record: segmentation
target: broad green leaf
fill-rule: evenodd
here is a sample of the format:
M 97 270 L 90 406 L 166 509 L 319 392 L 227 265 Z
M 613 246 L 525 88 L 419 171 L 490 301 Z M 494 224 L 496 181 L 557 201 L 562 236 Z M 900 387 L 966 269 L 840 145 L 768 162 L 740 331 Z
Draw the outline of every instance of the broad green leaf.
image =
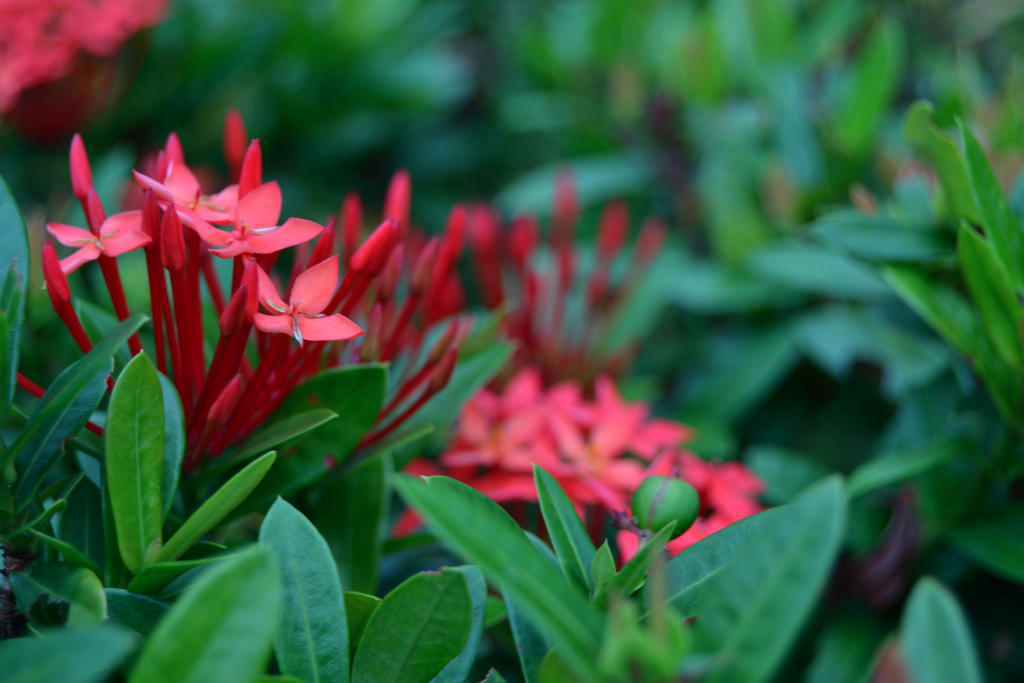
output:
M 464 649 L 470 636 L 472 621 L 472 603 L 464 573 L 446 568 L 437 573 L 419 573 L 408 579 L 388 594 L 367 623 L 353 664 L 352 679 L 354 683 L 380 683 L 430 680 Z
M 3 364 L 0 368 L 0 404 L 5 412 L 0 415 L 1 424 L 13 397 L 18 364 L 18 352 L 24 312 L 25 300 L 24 292 L 28 290 L 29 276 L 31 268 L 29 243 L 25 223 L 10 191 L 4 180 L 0 176 L 0 233 L 5 237 L 0 242 L 0 281 L 3 293 L 0 302 L 6 323 Z
M 392 476 L 391 459 L 386 453 L 365 461 L 350 470 L 331 476 L 319 487 L 320 498 L 315 508 L 316 527 L 322 530 L 340 569 L 343 585 L 360 592 L 371 593 L 376 590 L 382 542 L 386 536 L 391 494 L 389 482 Z
M 367 622 L 383 600 L 375 596 L 353 591 L 345 591 L 344 596 L 348 632 L 350 660 L 354 658 Z
M 593 601 L 599 606 L 606 605 L 610 596 L 615 595 L 627 597 L 644 584 L 648 571 L 657 559 L 663 552 L 675 529 L 675 522 L 671 522 L 652 537 L 641 545 L 634 557 L 629 560 L 603 590 L 596 594 Z
M 714 665 L 706 680 L 755 682 L 768 680 L 781 661 L 819 597 L 841 544 L 845 522 L 846 504 L 841 478 L 833 476 L 811 487 L 789 505 L 776 509 L 771 517 L 762 517 L 757 532 L 738 545 L 732 560 L 709 579 L 697 607 L 700 618 L 694 623 L 695 650 L 713 656 Z M 674 562 L 686 563 L 684 551 Z
M 280 619 L 281 591 L 276 567 L 271 556 L 264 550 L 252 550 L 219 563 L 199 578 L 165 614 L 148 640 L 129 679 L 130 683 L 163 683 L 167 681 L 203 683 L 249 683 L 263 671 Z
M 466 644 L 461 653 L 449 662 L 434 679 L 434 683 L 461 683 L 466 680 L 475 661 L 480 640 L 483 631 L 486 607 L 487 587 L 483 575 L 477 567 L 470 565 L 452 568 L 464 574 L 472 606 L 470 633 Z
M 101 568 L 103 567 L 104 551 L 103 505 L 99 490 L 90 479 L 81 483 L 68 495 L 68 506 L 65 513 L 61 515 L 58 527 L 58 537 L 63 541 L 68 543 Z
M 148 637 L 169 607 L 166 603 L 159 601 L 147 596 L 115 588 L 108 588 L 104 590 L 110 620 L 134 631 L 144 638 Z
M 774 505 L 788 503 L 808 486 L 826 476 L 829 472 L 828 468 L 822 463 L 795 451 L 771 445 L 754 445 L 747 449 L 742 460 L 761 480 L 766 487 L 762 497 L 767 503 Z
M 275 559 L 282 579 L 283 597 L 282 623 L 274 642 L 274 650 L 281 673 L 315 683 L 333 681 L 347 682 L 349 678 L 349 649 L 344 597 L 335 562 L 325 541 L 306 517 L 283 499 L 279 498 L 270 509 L 260 529 L 259 542 Z
M 15 461 L 18 477 L 14 487 L 14 496 L 18 509 L 26 508 L 49 472 L 59 459 L 66 439 L 82 430 L 107 391 L 106 379 L 113 367 L 109 360 L 100 367 L 76 395 L 70 397 L 57 413 L 51 413 L 49 422 L 34 431 L 32 439 L 24 443 L 20 437 L 7 453 L 10 454 L 23 443 Z M 79 361 L 61 373 L 41 400 L 22 437 L 32 428 L 32 423 L 54 398 L 65 382 L 75 375 Z
M 162 373 L 159 377 L 164 414 L 163 433 L 164 439 L 161 484 L 162 513 L 165 519 L 173 504 L 177 491 L 185 449 L 185 428 L 183 408 L 175 386 L 171 380 Z
M 162 509 L 161 486 L 164 463 L 164 410 L 159 375 L 145 353 L 139 353 L 125 367 L 113 388 L 108 411 L 108 422 L 104 431 L 107 488 L 115 524 L 119 549 L 125 565 L 131 572 L 138 573 L 162 541 Z
M 964 223 L 959 230 L 957 248 L 958 261 L 969 290 L 989 339 L 1006 364 L 1018 372 L 1024 369 L 1024 357 L 1018 332 L 1024 313 L 1007 272 L 988 241 Z
M 50 536 L 35 529 L 29 531 L 37 538 L 45 544 L 61 554 L 64 561 L 74 566 L 83 567 L 96 574 L 100 574 L 100 570 L 97 564 L 91 559 L 87 557 L 76 549 L 73 545 L 65 541 Z
M 593 675 L 602 629 L 602 620 L 578 590 L 536 550 L 512 518 L 493 501 L 469 486 L 445 477 L 416 478 L 402 476 L 395 479 L 395 487 L 404 499 L 423 516 L 438 537 L 457 552 L 481 568 L 507 598 L 512 600 L 537 627 L 562 648 L 564 656 L 581 675 Z M 467 525 L 466 520 L 473 520 L 473 525 Z
M 965 618 L 953 594 L 940 583 L 931 577 L 924 577 L 918 581 L 908 600 L 900 626 L 899 647 L 907 672 L 915 683 L 944 683 L 951 680 L 960 683 L 979 683 L 983 680 L 979 662 Z
M 96 624 L 107 618 L 106 602 L 101 582 L 95 574 L 87 569 L 64 563 L 34 563 L 28 572 L 10 575 L 10 582 L 20 605 L 29 606 L 41 595 L 48 595 L 53 599 L 65 601 L 69 604 L 68 621 L 69 626 L 86 626 Z
M 946 537 L 953 546 L 990 571 L 1012 582 L 1024 583 L 1024 546 L 1021 542 L 1021 531 L 1024 527 L 1024 504 L 1018 504 L 969 520 L 946 531 Z
M 0 668 L 5 683 L 91 683 L 107 679 L 137 646 L 138 639 L 129 631 L 107 623 L 93 627 L 60 629 L 38 636 L 0 640 Z
M 876 299 L 885 297 L 890 293 L 871 267 L 861 262 L 842 254 L 808 242 L 792 241 L 777 241 L 752 253 L 746 263 L 753 273 L 772 282 L 803 292 L 840 299 Z
M 241 503 L 245 500 L 267 473 L 276 458 L 276 453 L 269 452 L 248 465 L 229 480 L 208 498 L 185 522 L 171 538 L 160 548 L 155 561 L 165 562 L 177 559 L 206 533 L 212 529 Z
M 152 595 L 157 593 L 178 577 L 193 569 L 218 562 L 225 559 L 225 555 L 213 555 L 200 558 L 155 562 L 146 565 L 138 574 L 133 577 L 128 585 L 128 589 L 135 593 Z
M 972 191 L 970 181 L 964 161 L 957 146 L 951 137 L 934 125 L 933 118 L 934 109 L 931 104 L 925 101 L 918 101 L 908 110 L 904 122 L 904 133 L 908 140 L 926 156 L 934 166 L 938 174 L 940 184 L 948 206 L 953 216 L 965 218 L 973 222 L 979 222 L 979 212 Z
M 817 219 L 810 227 L 810 234 L 821 243 L 846 251 L 855 256 L 876 261 L 901 262 L 928 262 L 947 255 L 950 245 L 944 235 L 930 226 L 913 223 L 904 218 L 878 214 L 866 214 L 852 210 L 841 210 L 829 213 Z
M 540 672 L 543 661 L 551 649 L 548 641 L 521 609 L 514 600 L 506 598 L 505 604 L 507 617 L 512 634 L 524 681 L 528 683 L 537 683 L 540 679 Z
M 870 459 L 859 466 L 851 473 L 847 482 L 847 493 L 852 498 L 907 479 L 936 467 L 956 457 L 959 451 L 958 444 L 949 442 L 942 442 L 914 450 L 883 454 Z
M 535 464 L 533 468 L 534 478 L 540 507 L 547 530 L 565 576 L 583 590 L 589 592 L 591 587 L 590 568 L 594 558 L 595 549 L 574 506 L 562 488 L 552 476 Z
M 973 195 L 979 209 L 981 222 L 998 258 L 1012 281 L 1018 293 L 1024 293 L 1024 234 L 1011 209 L 979 143 L 964 122 L 960 120 L 959 125 L 964 149 L 967 169 Z

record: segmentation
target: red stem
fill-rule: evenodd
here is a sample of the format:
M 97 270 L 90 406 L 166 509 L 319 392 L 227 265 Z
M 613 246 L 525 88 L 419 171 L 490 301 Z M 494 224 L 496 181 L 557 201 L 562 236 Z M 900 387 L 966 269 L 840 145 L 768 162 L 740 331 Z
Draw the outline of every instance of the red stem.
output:
M 124 321 L 130 316 L 118 267 L 115 259 L 104 255 L 99 255 L 99 262 L 114 308 L 119 320 Z M 132 355 L 138 354 L 142 349 L 140 340 L 136 332 L 129 339 L 129 345 Z

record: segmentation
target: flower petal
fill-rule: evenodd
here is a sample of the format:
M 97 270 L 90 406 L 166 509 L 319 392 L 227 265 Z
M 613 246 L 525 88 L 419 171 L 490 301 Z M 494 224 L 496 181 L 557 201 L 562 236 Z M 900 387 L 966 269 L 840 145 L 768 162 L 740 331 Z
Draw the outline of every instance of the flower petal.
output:
M 97 259 L 101 253 L 99 247 L 94 244 L 88 244 L 77 250 L 72 254 L 60 261 L 61 269 L 65 274 L 69 274 L 85 263 Z
M 193 209 L 196 205 L 201 191 L 200 184 L 190 169 L 182 162 L 171 160 L 168 165 L 168 171 L 163 184 L 170 190 L 175 204 L 179 204 L 186 208 Z
M 149 189 L 161 200 L 173 203 L 174 199 L 171 189 L 162 183 L 150 177 L 135 170 L 132 172 L 137 182 L 145 189 Z
M 289 306 L 281 297 L 272 281 L 265 271 L 261 268 L 257 268 L 257 274 L 259 285 L 259 298 L 261 302 L 266 308 L 280 311 L 289 310 Z
M 150 244 L 152 240 L 149 236 L 139 231 L 131 230 L 126 232 L 116 234 L 110 237 L 103 237 L 101 240 L 101 249 L 106 256 L 115 257 Z
M 281 333 L 291 336 L 293 331 L 293 318 L 289 315 L 270 315 L 257 312 L 254 316 L 254 324 L 256 328 L 264 332 L 271 333 Z
M 80 227 L 63 224 L 54 223 L 50 223 L 45 227 L 49 233 L 62 244 L 66 246 L 82 247 L 84 243 L 89 243 L 95 240 L 95 237 L 91 231 Z
M 324 230 L 321 225 L 312 221 L 296 218 L 291 218 L 278 228 L 261 234 L 248 234 L 247 241 L 251 252 L 261 254 L 273 253 L 292 246 L 303 243 L 318 236 Z M 252 194 L 243 197 L 243 202 Z
M 101 242 L 106 242 L 107 239 L 131 232 L 141 230 L 142 222 L 142 214 L 140 210 L 135 210 L 117 213 L 110 216 L 103 222 L 99 230 Z
M 280 216 L 282 201 L 281 191 L 277 183 L 272 181 L 258 187 L 238 201 L 236 217 L 236 221 L 239 225 L 243 224 L 249 229 L 258 229 L 276 225 Z
M 230 185 L 220 192 L 210 196 L 201 196 L 195 212 L 201 218 L 212 223 L 226 225 L 234 223 L 238 204 L 238 185 Z
M 334 293 L 338 279 L 338 257 L 335 255 L 311 267 L 297 276 L 293 285 L 290 297 L 291 304 L 298 310 L 305 313 L 314 314 L 320 313 L 326 307 Z
M 309 341 L 325 341 L 344 340 L 356 337 L 363 334 L 363 330 L 351 320 L 340 314 L 336 314 L 319 318 L 312 318 L 301 315 L 297 316 L 298 326 L 303 339 Z
M 215 227 L 198 215 L 199 212 L 194 212 L 187 210 L 179 210 L 179 216 L 182 223 L 196 231 L 203 240 L 208 244 L 214 247 L 225 247 L 231 244 L 232 232 L 227 230 L 220 229 Z

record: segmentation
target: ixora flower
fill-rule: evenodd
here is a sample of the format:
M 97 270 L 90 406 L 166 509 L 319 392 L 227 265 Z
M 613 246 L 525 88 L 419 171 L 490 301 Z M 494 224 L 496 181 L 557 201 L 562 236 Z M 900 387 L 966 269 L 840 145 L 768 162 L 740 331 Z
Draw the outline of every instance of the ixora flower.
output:
M 84 353 L 93 346 L 73 307 L 67 273 L 94 259 L 100 266 L 118 319 L 131 316 L 118 271 L 118 256 L 141 247 L 145 257 L 155 365 L 173 382 L 184 408 L 187 438 L 186 471 L 242 441 L 265 422 L 298 384 L 325 368 L 360 362 L 400 360 L 401 367 L 375 423 L 359 446 L 368 447 L 391 434 L 449 383 L 468 326 L 458 316 L 464 306 L 454 266 L 461 250 L 465 211 L 456 206 L 442 236 L 430 240 L 403 222 L 410 216 L 411 186 L 407 173 L 397 173 L 388 192 L 383 219 L 377 228 L 364 235 L 362 204 L 356 195 L 345 197 L 340 214 L 321 223 L 294 217 L 279 225 L 282 197 L 276 182 L 262 182 L 262 157 L 258 140 L 248 141 L 239 116 L 234 112 L 227 118 L 225 150 L 235 183 L 217 192 L 205 192 L 188 166 L 180 142 L 175 135 L 133 175 L 141 193 L 141 208 L 107 217 L 94 188 L 88 156 L 81 138 L 75 135 L 70 150 L 71 186 L 84 211 L 89 230 L 52 223 L 49 231 L 61 244 L 77 249 L 61 262 L 52 243 L 43 245 L 43 271 L 52 306 Z M 234 261 L 230 284 L 222 280 L 213 265 L 213 255 Z M 290 272 L 273 272 L 278 256 L 289 249 Z M 218 322 L 213 335 L 206 329 L 204 308 L 212 308 Z M 42 388 L 21 375 L 18 384 L 41 396 Z M 139 336 L 128 340 L 133 354 L 143 351 Z

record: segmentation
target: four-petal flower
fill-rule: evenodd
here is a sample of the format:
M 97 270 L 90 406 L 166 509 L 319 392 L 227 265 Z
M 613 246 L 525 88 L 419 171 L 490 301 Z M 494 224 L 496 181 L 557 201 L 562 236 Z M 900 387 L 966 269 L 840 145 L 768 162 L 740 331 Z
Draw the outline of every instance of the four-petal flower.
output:
M 61 268 L 65 274 L 69 274 L 85 263 L 97 259 L 101 254 L 112 258 L 147 245 L 151 242 L 151 238 L 138 229 L 141 224 L 141 211 L 135 210 L 115 214 L 108 217 L 100 227 L 98 236 L 89 230 L 80 227 L 55 223 L 47 224 L 47 231 L 62 244 L 71 247 L 78 247 L 78 250 L 60 261 Z

